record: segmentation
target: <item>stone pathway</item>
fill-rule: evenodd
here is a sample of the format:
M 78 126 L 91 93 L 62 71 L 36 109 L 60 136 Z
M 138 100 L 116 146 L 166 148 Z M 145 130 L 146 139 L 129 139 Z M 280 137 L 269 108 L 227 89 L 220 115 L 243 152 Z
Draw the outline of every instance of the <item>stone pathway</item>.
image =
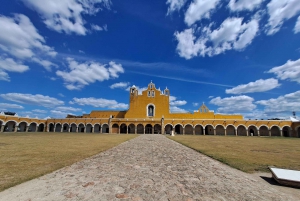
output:
M 116 147 L 57 171 L 6 190 L 0 193 L 0 200 L 10 201 L 17 200 L 25 201 L 48 200 L 118 200 L 132 200 L 137 201 L 141 200 L 150 201 L 168 200 L 172 201 L 213 200 L 297 200 L 300 198 L 286 194 L 258 179 L 253 176 L 234 169 L 175 142 L 161 135 L 142 135 L 132 140 L 123 143 Z

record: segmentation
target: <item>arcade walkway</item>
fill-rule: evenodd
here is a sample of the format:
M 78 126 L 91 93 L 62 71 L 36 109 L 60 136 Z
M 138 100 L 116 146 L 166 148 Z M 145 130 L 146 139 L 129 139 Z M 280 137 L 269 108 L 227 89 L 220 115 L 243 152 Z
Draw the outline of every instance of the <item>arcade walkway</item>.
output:
M 142 135 L 136 138 L 111 149 L 72 165 L 49 174 L 9 189 L 0 193 L 0 200 L 114 200 L 144 200 L 148 201 L 153 200 L 176 200 L 180 201 L 205 200 L 297 200 L 298 198 L 290 196 L 280 191 L 273 186 L 249 174 L 244 173 L 229 167 L 186 147 L 175 142 L 161 135 Z

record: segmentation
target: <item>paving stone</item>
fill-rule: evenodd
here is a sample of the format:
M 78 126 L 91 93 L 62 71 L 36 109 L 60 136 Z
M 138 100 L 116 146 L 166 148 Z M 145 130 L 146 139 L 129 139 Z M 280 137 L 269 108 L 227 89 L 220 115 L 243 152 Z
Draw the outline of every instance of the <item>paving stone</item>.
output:
M 6 190 L 0 193 L 0 200 L 10 201 L 19 200 L 23 201 L 28 200 L 34 201 L 39 200 L 105 200 L 164 201 L 233 200 L 297 200 L 297 198 L 279 191 L 271 186 L 249 174 L 236 170 L 169 139 L 162 135 L 140 135 L 140 136 L 104 152 L 36 179 L 24 183 Z

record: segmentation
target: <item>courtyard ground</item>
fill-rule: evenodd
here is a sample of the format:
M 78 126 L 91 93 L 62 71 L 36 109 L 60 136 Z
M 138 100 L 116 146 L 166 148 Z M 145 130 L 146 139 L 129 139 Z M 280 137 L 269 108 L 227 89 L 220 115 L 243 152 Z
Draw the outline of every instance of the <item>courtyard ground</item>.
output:
M 38 178 L 8 189 L 0 193 L 0 200 L 115 200 L 144 200 L 148 201 L 171 200 L 175 201 L 214 200 L 298 200 L 300 196 L 299 189 L 287 189 L 271 184 L 259 176 L 239 171 L 189 148 L 169 139 L 162 135 L 140 135 L 140 136 L 101 153 L 88 158 L 74 164 Z
M 281 168 L 300 170 L 300 138 L 267 137 L 263 137 L 221 136 L 199 136 L 187 135 L 181 136 L 177 135 L 177 136 L 169 138 L 198 151 L 215 159 L 245 172 L 251 173 L 256 172 L 270 172 L 267 166 L 275 166 Z
M 12 186 L 54 171 L 63 167 L 70 165 L 83 159 L 99 153 L 137 136 L 138 135 L 111 135 L 97 134 L 75 133 L 0 133 L 0 191 Z

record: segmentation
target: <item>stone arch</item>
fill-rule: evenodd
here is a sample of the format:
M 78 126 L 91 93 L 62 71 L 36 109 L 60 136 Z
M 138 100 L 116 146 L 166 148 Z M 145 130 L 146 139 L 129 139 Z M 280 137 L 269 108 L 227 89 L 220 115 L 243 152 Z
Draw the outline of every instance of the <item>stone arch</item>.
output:
M 131 134 L 135 134 L 135 125 L 133 124 L 129 124 L 128 127 L 128 133 Z
M 271 136 L 281 136 L 281 132 L 279 126 L 274 126 L 276 125 L 272 126 L 270 130 L 271 132 Z
M 259 127 L 259 130 L 260 136 L 269 136 L 269 130 L 267 126 L 265 125 L 263 125 Z
M 93 132 L 96 133 L 100 133 L 100 128 L 101 130 L 100 124 L 96 123 L 98 124 L 94 124 L 94 128 Z
M 37 123 L 35 122 L 31 122 L 29 126 L 28 132 L 36 132 L 37 130 Z
M 188 124 L 186 124 L 184 128 L 184 133 L 189 135 L 193 135 L 194 134 L 194 130 L 192 125 Z
M 44 132 L 45 126 L 45 124 L 44 123 L 40 123 L 38 126 L 38 132 Z
M 239 125 L 237 128 L 237 135 L 240 136 L 247 136 L 247 130 L 245 126 L 243 125 Z
M 153 126 L 151 124 L 147 124 L 145 127 L 145 134 L 152 134 L 153 130 Z
M 62 130 L 62 124 L 61 123 L 57 123 L 55 126 L 55 132 L 61 132 Z
M 14 132 L 17 126 L 17 122 L 15 121 L 9 120 L 11 121 L 8 121 L 5 123 L 4 132 Z
M 173 129 L 173 125 L 171 124 L 166 124 L 165 127 L 164 131 L 165 129 L 165 134 L 171 134 L 171 133 Z
M 88 123 L 86 126 L 86 131 L 84 132 L 88 133 L 92 133 L 93 132 L 93 128 L 92 124 Z
M 161 134 L 161 125 L 159 124 L 155 124 L 154 127 L 154 134 Z
M 219 124 L 219 125 L 216 126 L 216 135 L 223 135 L 221 136 L 225 135 L 225 130 L 224 126 L 223 126 Z
M 258 128 L 256 126 L 252 125 L 251 124 L 248 128 L 248 135 L 251 136 L 258 136 Z
M 175 134 L 183 134 L 183 126 L 180 124 L 176 124 L 174 128 L 175 130 Z
M 49 123 L 48 126 L 48 132 L 54 132 L 54 123 Z
M 288 126 L 283 126 L 282 129 L 283 137 L 290 137 L 291 135 L 291 128 Z
M 127 125 L 124 123 L 123 122 L 120 126 L 120 134 L 127 134 Z
M 81 122 L 78 126 L 78 133 L 82 133 L 85 132 L 85 125 L 82 123 Z
M 18 132 L 26 132 L 26 130 L 28 123 L 24 121 L 23 121 L 19 123 L 18 126 Z
M 70 128 L 68 123 L 64 123 L 62 129 L 63 132 L 69 132 Z
M 206 125 L 205 128 L 205 135 L 214 135 L 214 127 L 211 125 Z
M 235 137 L 236 133 L 236 128 L 232 125 L 227 125 L 226 130 L 226 135 L 234 135 Z
M 196 125 L 195 128 L 195 135 L 203 135 L 204 134 L 203 130 L 203 126 L 201 125 Z
M 146 113 L 148 117 L 154 117 L 155 115 L 155 105 L 152 103 L 151 103 L 147 105 L 146 109 Z
M 75 123 L 71 123 L 70 128 L 70 132 L 77 132 L 77 125 Z
M 102 124 L 102 133 L 108 133 L 111 131 L 109 129 L 109 125 L 107 124 Z
M 142 124 L 138 124 L 137 127 L 137 134 L 144 134 L 144 125 Z
M 119 133 L 119 125 L 116 123 L 112 125 L 112 133 L 117 134 Z

